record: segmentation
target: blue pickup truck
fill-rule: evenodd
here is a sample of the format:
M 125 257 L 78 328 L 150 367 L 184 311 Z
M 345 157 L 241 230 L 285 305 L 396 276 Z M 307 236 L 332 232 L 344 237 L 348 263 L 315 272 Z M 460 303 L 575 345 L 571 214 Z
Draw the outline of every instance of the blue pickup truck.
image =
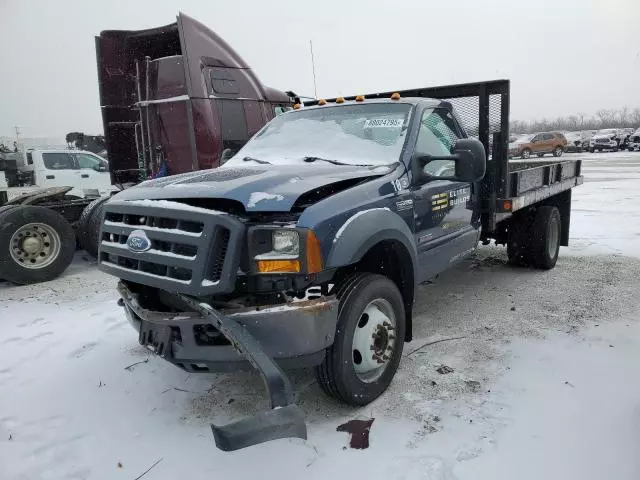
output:
M 254 367 L 262 374 L 273 408 L 258 415 L 212 428 L 217 446 L 227 451 L 282 437 L 306 437 L 304 417 L 294 402 L 285 368 L 315 367 L 319 384 L 327 394 L 349 405 L 366 405 L 388 389 L 400 362 L 404 344 L 412 339 L 412 311 L 415 287 L 472 254 L 480 242 L 506 244 L 510 263 L 542 269 L 553 269 L 561 245 L 568 245 L 572 187 L 582 183 L 581 160 L 508 162 L 509 81 L 499 81 L 411 90 L 314 101 L 277 116 L 220 168 L 146 181 L 114 196 L 106 205 L 101 232 L 100 269 L 119 278 L 120 305 L 139 334 L 139 341 L 164 359 L 189 372 L 226 371 Z

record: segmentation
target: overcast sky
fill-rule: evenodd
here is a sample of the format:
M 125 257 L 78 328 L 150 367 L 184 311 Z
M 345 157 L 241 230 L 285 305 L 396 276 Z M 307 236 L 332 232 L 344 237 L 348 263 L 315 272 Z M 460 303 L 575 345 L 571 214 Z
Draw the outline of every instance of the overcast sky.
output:
M 105 29 L 141 29 L 173 23 L 179 10 L 206 24 L 230 43 L 266 85 L 307 95 L 314 95 L 308 40 L 313 40 L 319 97 L 505 78 L 512 80 L 511 119 L 548 118 L 580 112 L 591 114 L 601 108 L 640 107 L 640 0 L 490 0 L 382 0 L 263 1 L 115 0 L 0 0 L 0 136 L 13 134 L 13 125 L 19 125 L 24 136 L 59 136 L 71 131 L 102 132 L 93 37 Z

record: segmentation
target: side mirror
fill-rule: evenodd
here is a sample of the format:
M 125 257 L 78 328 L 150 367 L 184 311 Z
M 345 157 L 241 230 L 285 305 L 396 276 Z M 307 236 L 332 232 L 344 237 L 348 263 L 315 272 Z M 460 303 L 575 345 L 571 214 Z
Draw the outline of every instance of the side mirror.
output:
M 414 182 L 418 184 L 426 183 L 431 180 L 445 180 L 467 182 L 475 182 L 481 180 L 484 176 L 486 168 L 486 155 L 483 144 L 478 140 L 472 138 L 458 139 L 453 148 L 452 155 L 448 156 L 436 156 L 420 154 L 416 154 L 412 161 L 412 170 Z M 449 160 L 455 162 L 455 176 L 432 176 L 425 172 L 425 166 L 430 162 L 436 160 Z

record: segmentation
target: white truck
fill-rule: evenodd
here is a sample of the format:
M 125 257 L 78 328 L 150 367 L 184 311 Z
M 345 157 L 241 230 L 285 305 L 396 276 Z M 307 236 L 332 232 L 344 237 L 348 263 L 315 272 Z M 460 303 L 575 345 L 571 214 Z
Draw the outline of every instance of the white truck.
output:
M 52 149 L 31 149 L 24 152 L 0 152 L 0 278 L 18 284 L 26 284 L 50 280 L 60 275 L 69 265 L 77 246 L 82 246 L 90 254 L 96 257 L 102 205 L 116 189 L 111 183 L 107 162 L 99 156 L 87 151 Z

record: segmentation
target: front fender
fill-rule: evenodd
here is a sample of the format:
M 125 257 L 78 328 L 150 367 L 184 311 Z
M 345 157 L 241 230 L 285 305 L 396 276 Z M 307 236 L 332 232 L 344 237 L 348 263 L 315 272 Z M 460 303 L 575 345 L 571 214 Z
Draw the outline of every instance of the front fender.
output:
M 347 219 L 340 229 L 336 232 L 327 261 L 327 267 L 334 268 L 352 264 L 358 262 L 370 248 L 384 240 L 396 240 L 405 246 L 411 257 L 413 265 L 417 265 L 417 252 L 414 240 L 413 234 L 404 220 L 396 213 L 386 208 L 376 208 L 356 213 Z

